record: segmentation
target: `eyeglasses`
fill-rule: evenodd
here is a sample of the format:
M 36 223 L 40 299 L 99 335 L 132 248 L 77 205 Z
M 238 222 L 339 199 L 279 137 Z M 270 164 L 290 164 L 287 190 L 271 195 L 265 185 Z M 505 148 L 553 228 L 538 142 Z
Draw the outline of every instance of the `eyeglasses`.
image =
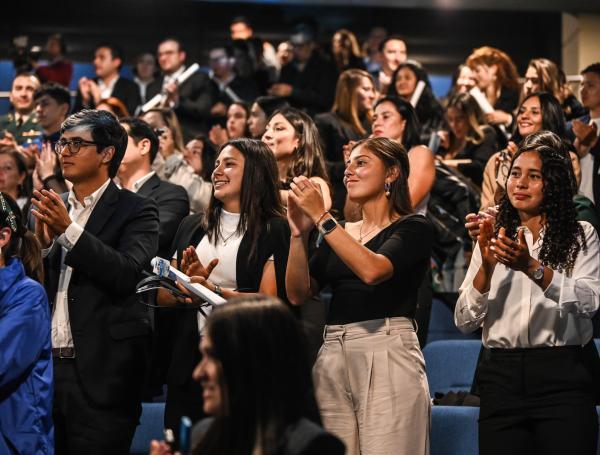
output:
M 17 219 L 15 215 L 6 201 L 2 193 L 0 191 L 0 207 L 2 211 L 6 214 L 6 220 L 10 227 L 13 232 L 17 234 Z
M 100 143 L 91 141 L 87 141 L 79 139 L 67 140 L 61 139 L 55 143 L 54 148 L 55 154 L 62 155 L 68 147 L 69 154 L 73 156 L 79 153 L 81 147 L 86 146 L 100 146 L 105 145 Z

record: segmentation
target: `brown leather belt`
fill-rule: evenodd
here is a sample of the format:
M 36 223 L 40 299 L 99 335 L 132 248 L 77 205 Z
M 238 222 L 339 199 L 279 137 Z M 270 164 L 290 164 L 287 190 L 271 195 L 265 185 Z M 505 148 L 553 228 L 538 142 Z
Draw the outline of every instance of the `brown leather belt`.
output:
M 52 354 L 53 358 L 70 359 L 75 358 L 75 349 L 72 347 L 64 347 L 60 348 L 52 348 Z

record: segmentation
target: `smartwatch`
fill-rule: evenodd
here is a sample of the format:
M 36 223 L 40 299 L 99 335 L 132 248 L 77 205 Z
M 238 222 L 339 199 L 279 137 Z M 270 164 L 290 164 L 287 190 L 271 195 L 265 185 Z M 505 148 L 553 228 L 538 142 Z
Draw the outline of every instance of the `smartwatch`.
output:
M 318 225 L 318 229 L 320 233 L 324 236 L 325 236 L 334 230 L 338 225 L 334 218 L 329 218 L 324 221 Z

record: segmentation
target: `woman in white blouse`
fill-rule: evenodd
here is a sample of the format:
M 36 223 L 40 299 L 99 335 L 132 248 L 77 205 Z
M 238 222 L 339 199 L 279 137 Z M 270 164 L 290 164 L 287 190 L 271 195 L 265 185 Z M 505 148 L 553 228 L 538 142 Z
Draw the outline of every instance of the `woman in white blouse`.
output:
M 507 182 L 507 192 L 501 203 L 494 227 L 489 220 L 481 220 L 478 241 L 455 310 L 455 323 L 462 332 L 471 332 L 482 326 L 484 352 L 478 368 L 477 381 L 481 399 L 479 426 L 480 454 L 595 454 L 598 435 L 598 420 L 595 407 L 600 362 L 592 338 L 592 318 L 599 306 L 600 278 L 600 255 L 598 235 L 589 223 L 576 221 L 576 211 L 573 202 L 574 178 L 567 151 L 558 136 L 550 132 L 542 131 L 525 138 L 514 156 Z

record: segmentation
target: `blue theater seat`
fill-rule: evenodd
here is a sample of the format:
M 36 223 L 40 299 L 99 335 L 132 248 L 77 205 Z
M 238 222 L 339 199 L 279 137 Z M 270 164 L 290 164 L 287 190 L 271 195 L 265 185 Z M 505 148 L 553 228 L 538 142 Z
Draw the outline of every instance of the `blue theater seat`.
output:
M 477 340 L 441 340 L 426 345 L 423 350 L 426 366 L 427 377 L 429 385 L 430 394 L 433 398 L 435 392 L 447 393 L 448 391 L 470 390 L 477 360 L 480 350 L 481 342 Z
M 478 424 L 479 408 L 475 407 L 459 406 L 433 406 L 432 412 L 431 445 L 431 455 L 478 455 Z
M 140 418 L 140 422 L 135 433 L 130 450 L 130 454 L 135 455 L 148 455 L 151 440 L 155 439 L 160 440 L 164 439 L 164 417 L 165 403 L 148 403 L 144 402 L 142 405 L 142 414 Z

